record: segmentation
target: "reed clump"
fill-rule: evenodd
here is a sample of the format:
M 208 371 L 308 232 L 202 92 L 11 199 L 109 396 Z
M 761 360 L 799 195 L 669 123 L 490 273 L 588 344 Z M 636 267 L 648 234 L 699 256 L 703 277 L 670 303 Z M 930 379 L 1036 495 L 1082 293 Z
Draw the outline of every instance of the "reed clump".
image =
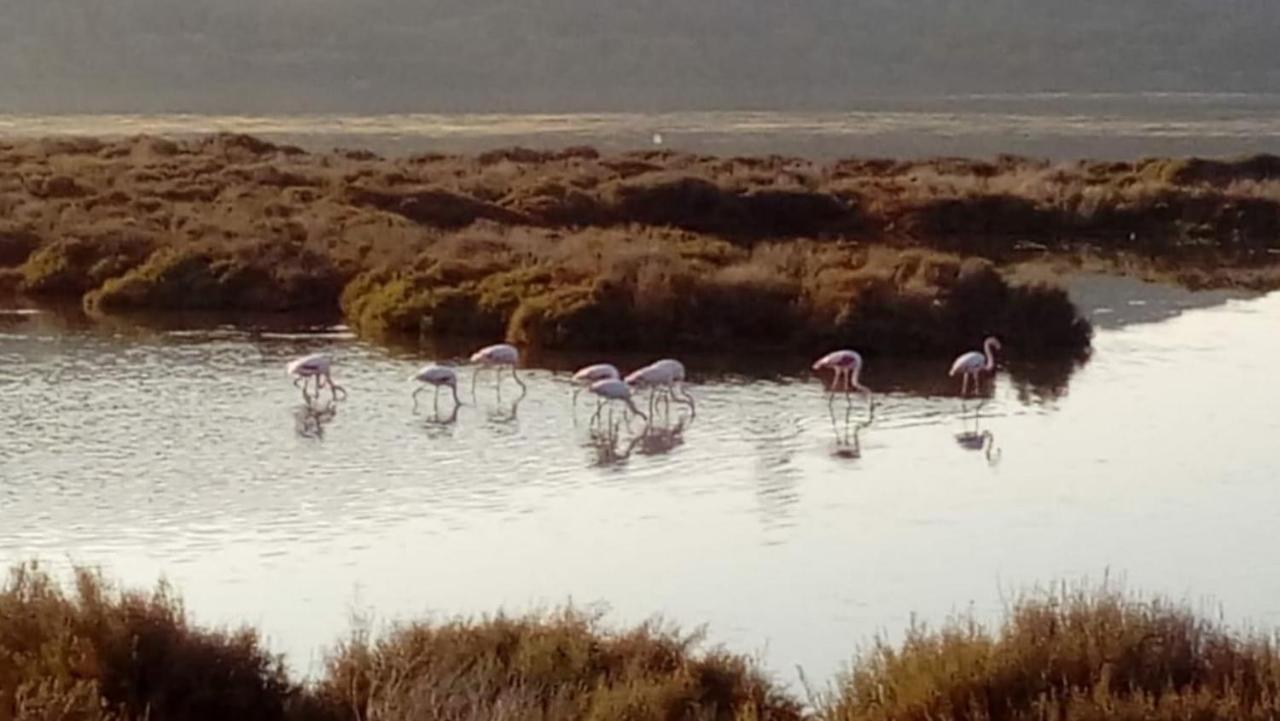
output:
M 1207 721 L 1280 718 L 1280 655 L 1271 636 L 1235 633 L 1184 606 L 1157 599 L 1143 599 L 1105 588 L 1063 589 L 1023 598 L 1014 603 L 1003 622 L 994 631 L 963 617 L 935 630 L 913 625 L 900 645 L 878 642 L 859 657 L 820 701 L 818 716 L 825 721 L 1010 721 L 1054 719 L 1081 721 L 1124 719 L 1155 721 L 1191 719 Z

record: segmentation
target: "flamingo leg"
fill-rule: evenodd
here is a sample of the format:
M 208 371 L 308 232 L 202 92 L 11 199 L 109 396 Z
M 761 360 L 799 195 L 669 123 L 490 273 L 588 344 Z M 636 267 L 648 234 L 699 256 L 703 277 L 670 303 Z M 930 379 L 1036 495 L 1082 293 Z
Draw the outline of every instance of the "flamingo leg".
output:
M 421 386 L 415 390 L 412 395 L 413 403 L 413 412 L 416 414 L 419 408 L 419 395 L 424 389 L 425 391 L 425 386 Z
M 511 371 L 511 375 L 513 379 L 522 389 L 522 391 L 527 391 L 527 386 L 522 380 L 517 373 L 517 369 L 515 365 L 510 366 Z
M 684 385 L 683 383 L 677 383 L 676 388 L 679 392 L 678 400 L 687 404 L 690 410 L 691 416 L 696 416 L 696 411 L 695 402 L 693 396 Z
M 452 393 L 453 399 L 455 402 L 455 413 L 456 415 L 457 408 L 461 406 L 462 404 L 459 398 L 456 383 L 451 384 L 450 386 Z
M 338 395 L 340 392 L 344 401 L 347 397 L 347 393 L 344 388 L 334 383 L 330 375 L 326 372 L 325 378 L 330 389 L 334 401 L 338 401 Z
M 643 419 L 647 425 L 649 421 L 649 417 L 647 416 L 638 409 L 629 397 L 626 402 L 630 410 L 636 415 Z

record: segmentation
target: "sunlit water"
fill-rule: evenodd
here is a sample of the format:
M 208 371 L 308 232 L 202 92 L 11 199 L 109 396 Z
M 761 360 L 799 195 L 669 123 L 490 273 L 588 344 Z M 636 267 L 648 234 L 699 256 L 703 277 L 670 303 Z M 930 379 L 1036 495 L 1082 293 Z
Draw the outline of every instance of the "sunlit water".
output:
M 865 101 L 845 110 L 822 112 L 746 111 L 642 113 L 510 114 L 453 114 L 226 116 L 179 114 L 121 115 L 34 115 L 0 114 L 0 138 L 63 135 L 121 136 L 145 133 L 180 137 L 219 131 L 248 133 L 317 150 L 344 147 L 368 148 L 393 155 L 423 151 L 476 152 L 502 145 L 545 147 L 591 144 L 609 152 L 653 147 L 719 154 L 788 154 L 820 159 L 856 155 L 907 157 L 1014 153 L 1061 158 L 1247 154 L 1272 151 L 1280 137 L 1280 95 L 1270 94 L 1083 94 L 996 95 Z
M 749 358 L 690 363 L 697 418 L 671 417 L 679 432 L 593 444 L 585 399 L 574 422 L 566 373 L 532 368 L 523 373 L 529 391 L 513 410 L 516 386 L 506 383 L 500 405 L 490 379 L 451 424 L 445 400 L 437 417 L 429 393 L 415 415 L 407 379 L 427 353 L 393 353 L 355 340 L 340 329 L 289 333 L 242 326 L 180 331 L 69 322 L 51 314 L 0 314 L 0 563 L 30 559 L 101 564 L 112 577 L 147 585 L 163 574 L 177 584 L 200 622 L 257 624 L 300 673 L 315 672 L 320 651 L 348 627 L 353 613 L 373 612 L 379 620 L 546 607 L 568 601 L 607 604 L 614 623 L 661 615 L 690 626 L 708 622 L 712 640 L 755 654 L 786 679 L 798 665 L 812 678 L 825 679 L 877 632 L 898 635 L 914 615 L 935 622 L 958 610 L 992 618 L 1009 592 L 1060 579 L 1124 574 L 1132 588 L 1221 602 L 1228 619 L 1280 623 L 1280 552 L 1273 540 L 1280 488 L 1277 356 L 1280 352 L 1280 296 L 1231 300 L 1097 281 L 1079 286 L 1099 327 L 1093 360 L 1073 375 L 1035 386 L 1001 373 L 989 403 L 965 409 L 937 363 L 897 372 L 872 364 L 863 380 L 884 392 L 873 423 L 860 429 L 864 408 L 831 414 L 820 384 L 803 373 L 803 359 L 762 373 Z M 318 349 L 334 353 L 337 379 L 351 394 L 330 417 L 306 413 L 282 368 L 289 358 Z M 463 400 L 470 402 L 470 370 L 463 372 Z

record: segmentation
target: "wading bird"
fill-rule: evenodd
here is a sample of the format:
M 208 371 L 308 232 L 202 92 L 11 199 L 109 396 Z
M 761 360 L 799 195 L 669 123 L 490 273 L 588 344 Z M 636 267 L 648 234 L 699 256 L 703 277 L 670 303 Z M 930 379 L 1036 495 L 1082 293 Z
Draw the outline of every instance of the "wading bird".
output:
M 588 391 L 603 400 L 592 417 L 592 424 L 598 423 L 603 406 L 619 402 L 624 404 L 627 410 L 643 419 L 647 422 L 648 417 L 635 406 L 632 396 L 631 387 L 624 381 L 617 379 L 606 379 L 591 384 Z
M 816 361 L 812 366 L 812 370 L 817 371 L 828 369 L 833 370 L 833 376 L 830 388 L 830 397 L 833 398 L 838 391 L 842 390 L 848 395 L 856 391 L 864 393 L 869 399 L 873 398 L 871 390 L 860 382 L 859 378 L 863 365 L 862 357 L 858 352 L 851 350 L 837 350 L 826 355 Z
M 696 412 L 693 398 L 683 386 L 686 377 L 684 364 L 674 359 L 663 359 L 635 371 L 626 377 L 625 382 L 635 388 L 650 388 L 650 412 L 654 412 L 655 392 L 661 390 L 666 400 L 674 399 L 687 404 L 691 412 Z
M 596 382 L 607 380 L 621 380 L 621 373 L 614 365 L 606 363 L 588 365 L 574 373 L 572 380 L 576 386 L 573 395 L 573 401 L 575 408 L 579 394 L 584 388 L 588 389 Z
M 962 396 L 968 397 L 971 379 L 976 391 L 980 389 L 981 374 L 995 370 L 995 359 L 994 352 L 1002 348 L 999 340 L 994 337 L 988 337 L 983 344 L 984 352 L 972 351 L 961 355 L 954 361 L 949 373 L 950 377 L 962 376 Z
M 316 400 L 325 385 L 329 386 L 333 400 L 337 400 L 339 392 L 345 400 L 346 390 L 334 383 L 331 376 L 332 361 L 326 354 L 313 354 L 292 361 L 286 367 L 287 374 L 293 377 L 295 387 L 300 387 L 305 402 L 311 403 L 312 397 L 308 391 L 309 384 L 314 380 Z
M 517 374 L 516 367 L 519 362 L 520 356 L 518 349 L 511 344 L 496 344 L 481 349 L 473 354 L 469 360 L 479 366 L 473 375 L 472 392 L 474 398 L 476 383 L 480 371 L 486 368 L 494 369 L 497 376 L 497 386 L 500 394 L 503 368 L 509 368 L 513 378 L 523 391 L 528 390 Z
M 414 408 L 416 413 L 418 406 L 418 396 L 429 385 L 435 388 L 434 402 L 437 412 L 440 392 L 441 387 L 447 387 L 451 389 L 455 406 L 461 406 L 457 391 L 457 373 L 451 368 L 434 364 L 430 364 L 419 370 L 411 379 L 423 384 L 413 392 Z

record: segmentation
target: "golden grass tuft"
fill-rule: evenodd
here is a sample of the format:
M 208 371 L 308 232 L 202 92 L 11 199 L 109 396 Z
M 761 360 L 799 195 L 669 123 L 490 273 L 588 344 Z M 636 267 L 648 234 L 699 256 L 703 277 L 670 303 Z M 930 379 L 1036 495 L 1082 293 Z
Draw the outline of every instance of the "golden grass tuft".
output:
M 209 631 L 192 626 L 179 599 L 163 583 L 152 593 L 118 590 L 89 570 L 76 571 L 73 591 L 65 592 L 35 564 L 15 567 L 0 592 L 0 719 L 183 719 L 212 721 L 232 718 L 268 721 L 281 719 L 298 688 L 287 680 L 280 660 L 262 650 L 256 632 L 246 628 L 236 631 Z
M 1224 721 L 1280 718 L 1280 655 L 1272 637 L 1236 633 L 1196 615 L 1190 608 L 1160 599 L 1144 599 L 1106 588 L 1063 588 L 1015 601 L 1003 623 L 993 631 L 962 617 L 936 630 L 914 625 L 899 646 L 879 642 L 856 659 L 831 692 L 820 697 L 818 717 L 826 721 L 1002 721 L 1123 719 Z
M 432 718 L 452 719 L 573 720 L 760 719 L 799 720 L 801 705 L 766 679 L 748 659 L 719 651 L 699 651 L 700 635 L 686 635 L 650 623 L 620 633 L 600 628 L 599 616 L 570 609 L 516 618 L 500 615 L 483 619 L 400 626 L 376 641 L 358 632 L 342 644 L 328 662 L 326 676 L 314 691 L 327 707 L 349 710 L 351 718 L 384 721 Z
M 150 593 L 116 589 L 95 572 L 78 569 L 69 592 L 33 563 L 13 568 L 0 593 L 0 721 L 209 721 L 234 718 L 291 721 L 394 721 L 428 719 L 468 721 L 800 721 L 1038 721 L 1042 720 L 1249 721 L 1280 718 L 1280 651 L 1273 636 L 1235 632 L 1182 604 L 1124 593 L 1111 587 L 1063 586 L 1017 598 L 994 630 L 962 616 L 935 630 L 914 624 L 899 645 L 880 640 L 858 656 L 825 692 L 812 693 L 808 709 L 743 656 L 704 646 L 702 633 L 687 634 L 655 621 L 619 631 L 604 627 L 599 614 L 568 608 L 552 612 L 396 625 L 377 636 L 359 627 L 329 653 L 322 676 L 305 685 L 290 681 L 279 658 L 265 652 L 254 630 L 212 631 L 191 624 L 177 595 L 163 583 Z

